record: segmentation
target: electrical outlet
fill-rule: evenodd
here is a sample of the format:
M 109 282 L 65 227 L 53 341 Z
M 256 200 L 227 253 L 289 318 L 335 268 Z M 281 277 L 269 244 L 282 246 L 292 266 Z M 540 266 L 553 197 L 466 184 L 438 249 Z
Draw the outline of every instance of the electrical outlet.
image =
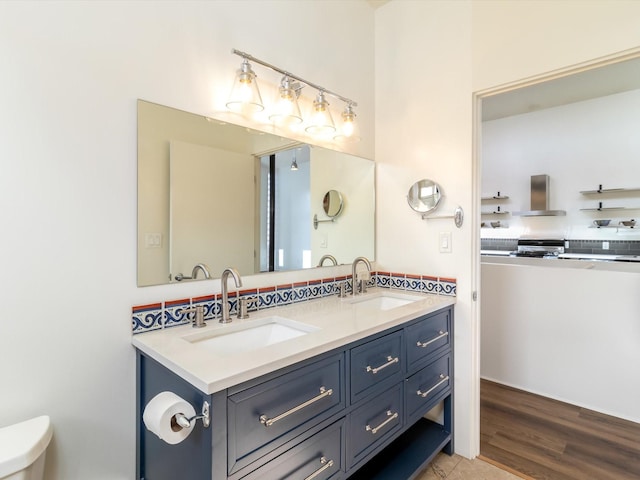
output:
M 162 246 L 162 234 L 160 233 L 146 233 L 145 236 L 145 247 L 148 248 L 161 248 Z
M 607 241 L 603 241 L 602 244 L 602 249 L 605 250 L 609 250 L 609 242 Z
M 440 253 L 451 253 L 452 249 L 452 244 L 451 246 L 452 241 L 451 232 L 440 232 L 439 237 L 439 249 Z

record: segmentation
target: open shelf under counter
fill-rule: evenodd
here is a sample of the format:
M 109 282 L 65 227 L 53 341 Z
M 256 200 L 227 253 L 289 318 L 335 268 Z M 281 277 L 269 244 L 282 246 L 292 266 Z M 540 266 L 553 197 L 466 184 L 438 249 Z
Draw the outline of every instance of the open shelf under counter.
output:
M 423 418 L 410 428 L 403 435 L 388 446 L 372 461 L 367 464 L 352 477 L 353 480 L 384 480 L 404 478 L 414 478 L 418 472 L 425 468 L 428 464 L 452 439 L 451 432 L 447 431 L 442 425 Z M 425 452 L 434 452 L 426 457 Z

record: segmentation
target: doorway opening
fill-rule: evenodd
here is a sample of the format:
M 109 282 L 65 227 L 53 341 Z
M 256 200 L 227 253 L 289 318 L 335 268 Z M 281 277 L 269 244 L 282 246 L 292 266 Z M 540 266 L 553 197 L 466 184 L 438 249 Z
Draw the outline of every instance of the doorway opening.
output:
M 555 293 L 559 300 L 552 300 L 533 291 L 537 284 L 518 290 L 517 279 L 509 274 L 502 276 L 497 267 L 499 254 L 513 250 L 518 237 L 560 232 L 565 238 L 577 232 L 600 237 L 606 231 L 594 229 L 592 222 L 602 212 L 587 213 L 588 208 L 580 208 L 586 201 L 577 187 L 558 192 L 553 198 L 571 206 L 563 220 L 527 219 L 513 215 L 514 211 L 529 210 L 519 192 L 528 188 L 528 174 L 521 175 L 527 152 L 522 153 L 522 163 L 516 157 L 518 148 L 526 149 L 525 142 L 504 146 L 488 145 L 490 133 L 495 133 L 500 122 L 532 126 L 534 117 L 542 118 L 547 110 L 561 111 L 574 126 L 580 120 L 578 112 L 569 113 L 573 107 L 604 97 L 640 95 L 640 51 L 636 50 L 507 86 L 477 93 L 475 99 L 474 210 L 480 213 L 479 235 L 476 240 L 479 328 L 481 351 L 479 364 L 480 384 L 480 455 L 534 477 L 583 478 L 587 467 L 595 471 L 602 467 L 596 461 L 610 461 L 605 454 L 562 457 L 554 448 L 569 452 L 603 451 L 595 445 L 604 432 L 594 432 L 592 445 L 570 443 L 581 435 L 567 433 L 573 428 L 563 424 L 557 433 L 551 423 L 544 423 L 533 413 L 548 408 L 546 418 L 558 418 L 569 408 L 577 409 L 576 417 L 582 416 L 583 429 L 588 416 L 611 425 L 609 434 L 621 437 L 640 434 L 640 426 L 631 414 L 600 417 L 604 410 L 583 408 L 594 403 L 555 392 L 552 384 L 546 389 L 544 375 L 535 376 L 537 366 L 546 365 L 547 377 L 557 376 L 560 384 L 573 360 L 573 355 L 554 354 L 554 339 L 580 331 L 573 339 L 582 338 L 587 330 L 582 328 L 563 329 L 567 324 L 559 322 L 542 332 L 540 343 L 532 329 L 545 326 L 543 321 L 518 322 L 517 311 L 506 304 L 522 305 L 512 294 L 519 291 L 535 305 L 550 303 L 565 305 L 572 297 L 562 290 Z M 548 160 L 564 164 L 556 172 L 557 180 L 564 174 L 574 180 L 590 169 L 583 150 L 579 163 L 572 168 L 566 155 Z M 614 463 L 629 471 L 640 471 L 638 445 L 626 448 L 627 456 L 619 454 L 622 448 L 609 452 L 618 458 Z M 640 166 L 635 162 L 632 172 L 625 166 L 620 182 L 624 188 L 640 176 Z M 595 140 L 607 141 L 607 136 L 584 131 L 584 141 L 564 146 L 580 151 L 581 146 Z M 511 155 L 512 161 L 490 169 L 492 157 L 499 156 L 501 147 Z M 501 431 L 495 425 L 509 423 L 514 425 L 521 420 L 532 429 Z M 614 155 L 603 156 L 599 168 L 615 170 Z M 560 140 L 537 142 L 552 152 L 561 150 Z M 495 415 L 500 410 L 508 409 L 512 417 L 508 421 Z M 583 369 L 576 369 L 573 378 L 588 377 Z M 511 321 L 499 319 L 504 311 L 512 312 Z M 560 167 L 543 162 L 530 168 Z M 546 406 L 530 407 L 539 400 L 552 402 Z M 571 474 L 571 463 L 581 466 L 582 470 Z M 619 154 L 619 142 L 609 151 Z M 611 472 L 610 478 L 626 478 Z M 539 349 L 529 347 L 533 344 L 542 345 Z M 594 189 L 607 180 L 593 184 Z M 515 170 L 523 178 L 514 178 Z M 555 358 L 556 367 L 549 367 Z M 520 345 L 517 337 L 522 334 Z

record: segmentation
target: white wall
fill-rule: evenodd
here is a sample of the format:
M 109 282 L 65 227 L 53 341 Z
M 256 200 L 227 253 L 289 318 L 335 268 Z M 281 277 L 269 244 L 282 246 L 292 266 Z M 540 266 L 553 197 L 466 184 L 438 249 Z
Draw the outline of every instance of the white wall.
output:
M 489 238 L 517 238 L 521 235 L 539 235 L 550 233 L 573 239 L 640 240 L 640 229 L 591 228 L 594 219 L 611 219 L 613 224 L 638 216 L 639 210 L 618 210 L 598 212 L 580 211 L 586 208 L 596 208 L 601 200 L 604 207 L 640 208 L 640 193 L 608 195 L 581 195 L 580 191 L 598 189 L 599 184 L 606 188 L 640 188 L 640 137 L 637 133 L 640 129 L 640 89 L 525 114 L 484 122 L 482 126 L 482 196 L 494 195 L 499 191 L 510 198 L 502 202 L 491 201 L 484 204 L 482 211 L 494 211 L 497 205 L 510 212 L 530 209 L 530 175 L 546 174 L 550 176 L 550 209 L 566 210 L 567 215 L 560 217 L 530 217 L 485 215 L 481 218 L 487 222 L 498 220 L 510 227 L 498 229 L 482 228 L 482 236 Z
M 357 154 L 373 157 L 373 11 L 366 2 L 294 2 L 262 1 L 168 2 L 0 2 L 0 57 L 4 69 L 0 79 L 0 211 L 3 295 L 0 334 L 0 379 L 3 385 L 0 397 L 0 426 L 45 413 L 51 415 L 56 433 L 47 456 L 47 480 L 104 479 L 133 479 L 135 464 L 135 363 L 131 339 L 131 307 L 153 301 L 199 295 L 219 291 L 219 282 L 136 288 L 136 98 L 140 98 L 207 115 L 221 96 L 226 98 L 241 58 L 230 54 L 231 47 L 239 48 L 357 100 L 364 140 L 356 146 Z M 328 32 L 350 30 L 349 42 Z M 307 272 L 281 276 L 282 282 L 312 274 Z M 265 280 L 247 278 L 248 287 Z
M 479 233 L 479 217 L 475 228 L 472 198 L 475 181 L 473 177 L 473 92 L 497 87 L 639 46 L 640 36 L 636 20 L 640 15 L 640 3 L 632 1 L 612 2 L 601 0 L 589 2 L 487 1 L 391 1 L 376 11 L 376 159 L 378 164 L 377 205 L 377 259 L 381 268 L 432 273 L 456 277 L 458 281 L 458 303 L 456 307 L 456 451 L 472 457 L 479 452 L 478 375 L 479 319 L 475 315 L 471 294 L 479 269 L 479 259 L 471 253 Z M 412 182 L 426 177 L 438 180 L 447 198 L 440 211 L 451 212 L 457 203 L 462 205 L 468 216 L 461 230 L 444 221 L 422 221 L 407 208 L 404 198 Z M 453 231 L 453 254 L 439 254 L 437 247 L 438 232 Z
M 472 405 L 478 401 L 469 385 L 475 374 L 473 370 L 474 354 L 471 294 L 472 286 L 472 226 L 471 191 L 472 177 L 471 148 L 472 111 L 471 94 L 471 11 L 469 2 L 433 2 L 399 1 L 389 3 L 380 9 L 376 17 L 376 161 L 378 165 L 377 184 L 377 258 L 379 267 L 384 270 L 429 274 L 456 278 L 458 282 L 455 316 L 455 376 L 456 452 L 473 457 Z M 467 220 L 461 229 L 456 228 L 452 220 L 423 220 L 407 205 L 406 196 L 411 184 L 423 178 L 435 180 L 442 186 L 444 197 L 437 214 L 452 214 L 455 207 L 460 204 L 467 214 Z M 452 232 L 452 254 L 440 254 L 438 248 L 439 232 Z

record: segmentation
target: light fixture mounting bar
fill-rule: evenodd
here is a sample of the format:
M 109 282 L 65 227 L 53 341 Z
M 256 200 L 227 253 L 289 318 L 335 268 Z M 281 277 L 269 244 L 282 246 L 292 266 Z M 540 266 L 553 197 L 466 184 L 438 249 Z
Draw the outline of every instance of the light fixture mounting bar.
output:
M 268 68 L 305 84 L 327 95 L 337 98 L 351 106 L 357 107 L 357 102 L 331 91 L 289 72 L 269 63 L 259 59 L 247 53 L 233 48 L 232 53 L 237 55 L 252 62 L 257 63 Z

